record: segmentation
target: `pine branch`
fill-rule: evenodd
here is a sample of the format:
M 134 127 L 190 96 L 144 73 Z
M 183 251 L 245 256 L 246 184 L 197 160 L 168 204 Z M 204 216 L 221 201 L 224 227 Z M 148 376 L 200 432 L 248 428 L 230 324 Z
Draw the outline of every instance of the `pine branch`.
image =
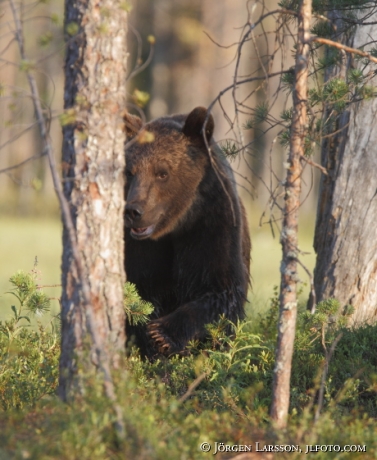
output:
M 370 54 L 361 50 L 347 46 L 329 39 L 318 37 L 312 37 L 306 42 L 308 43 L 315 42 L 326 45 L 331 46 L 344 51 L 348 53 L 356 54 L 366 58 L 370 60 L 372 62 L 377 63 L 377 58 L 374 57 Z

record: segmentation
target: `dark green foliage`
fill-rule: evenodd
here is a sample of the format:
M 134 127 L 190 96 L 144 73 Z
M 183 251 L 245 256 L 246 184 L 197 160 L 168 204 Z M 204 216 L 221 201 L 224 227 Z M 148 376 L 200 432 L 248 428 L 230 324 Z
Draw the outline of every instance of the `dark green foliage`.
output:
M 282 120 L 285 122 L 291 122 L 293 114 L 293 109 L 291 108 L 284 110 L 281 115 Z
M 234 142 L 229 140 L 225 140 L 225 141 L 219 143 L 219 144 L 221 151 L 226 158 L 231 161 L 231 160 L 236 158 L 238 153 L 239 153 L 239 150 Z
M 254 108 L 250 110 L 253 116 L 244 123 L 243 128 L 246 130 L 252 129 L 256 127 L 260 124 L 267 120 L 269 113 L 269 107 L 267 103 L 268 102 L 263 102 L 259 104 Z
M 347 75 L 347 80 L 340 78 L 332 78 L 324 84 L 316 84 L 309 89 L 308 96 L 308 104 L 310 108 L 308 112 L 309 123 L 308 130 L 305 140 L 305 155 L 310 156 L 313 152 L 313 148 L 318 145 L 323 135 L 329 135 L 337 130 L 337 120 L 339 115 L 352 103 L 356 100 L 365 99 L 376 97 L 376 88 L 366 84 L 367 79 L 364 73 L 361 69 L 351 69 Z M 292 109 L 287 109 L 282 112 L 281 117 L 282 121 L 286 128 L 281 131 L 279 137 L 280 142 L 284 147 L 288 147 L 290 142 L 290 130 L 292 119 Z M 337 64 L 341 56 L 338 50 L 331 49 L 320 58 L 317 61 L 320 70 Z M 282 87 L 291 90 L 293 83 L 289 74 L 285 74 L 282 78 Z M 324 108 L 326 108 L 327 117 L 322 116 Z
M 209 328 L 211 339 L 204 349 L 198 350 L 193 343 L 191 356 L 164 359 L 153 363 L 143 362 L 135 355 L 128 357 L 124 364 L 124 370 L 114 374 L 119 402 L 123 408 L 127 435 L 125 444 L 115 442 L 113 427 L 114 417 L 103 394 L 100 376 L 93 375 L 85 377 L 89 390 L 85 395 L 77 395 L 77 401 L 70 406 L 61 403 L 53 393 L 56 385 L 58 365 L 58 347 L 52 333 L 41 330 L 34 332 L 26 330 L 19 336 L 19 349 L 14 352 L 15 359 L 9 355 L 1 362 L 7 366 L 0 385 L 3 409 L 7 409 L 6 413 L 0 413 L 0 452 L 15 458 L 47 458 L 112 459 L 123 458 L 154 459 L 175 458 L 196 459 L 207 458 L 198 448 L 201 442 L 227 442 L 237 444 L 250 444 L 256 441 L 287 443 L 312 444 L 366 444 L 369 452 L 376 447 L 376 427 L 368 415 L 363 415 L 362 405 L 370 415 L 375 416 L 375 401 L 377 360 L 374 350 L 376 327 L 369 326 L 358 331 L 345 330 L 330 365 L 329 377 L 326 382 L 326 407 L 318 424 L 314 425 L 308 407 L 315 396 L 317 375 L 323 363 L 323 351 L 321 347 L 321 331 L 323 326 L 327 327 L 326 339 L 329 343 L 339 330 L 336 321 L 331 318 L 338 313 L 338 305 L 335 300 L 320 304 L 316 314 L 312 317 L 303 311 L 300 315 L 293 367 L 292 396 L 293 413 L 301 414 L 292 417 L 289 434 L 277 437 L 269 430 L 268 419 L 274 352 L 277 312 L 275 295 L 270 314 L 258 327 L 259 333 L 251 333 L 247 322 L 235 326 L 235 336 L 231 338 L 224 335 L 224 321 Z M 186 394 L 189 385 L 201 376 L 205 377 L 190 395 Z M 286 458 L 301 458 L 291 454 Z M 314 458 L 329 458 L 319 454 Z M 16 413 L 12 408 L 23 409 Z M 4 337 L 0 345 L 3 351 Z M 41 366 L 41 354 L 45 360 Z
M 359 96 L 363 99 L 366 100 L 374 98 L 377 96 L 377 91 L 376 87 L 371 86 L 367 85 L 365 85 L 358 89 L 357 94 Z
M 58 334 L 54 331 L 49 330 L 39 326 L 38 331 L 28 330 L 22 327 L 12 341 L 4 334 L 0 334 L 0 405 L 3 410 L 33 406 L 42 398 L 48 395 L 54 395 L 57 385 L 59 354 L 60 350 Z
M 366 326 L 356 329 L 346 327 L 348 318 L 352 313 L 352 308 L 346 308 L 341 313 L 339 301 L 333 299 L 329 299 L 318 304 L 316 312 L 313 316 L 307 310 L 299 315 L 296 339 L 292 382 L 294 387 L 292 404 L 299 409 L 304 401 L 308 402 L 314 393 L 311 388 L 315 390 L 316 383 L 325 363 L 324 347 L 329 350 L 332 344 L 341 333 L 341 338 L 329 363 L 329 368 L 326 386 L 325 399 L 329 409 L 346 413 L 356 409 L 366 410 L 369 416 L 377 417 L 377 407 L 375 398 L 374 375 L 377 370 L 377 360 L 373 350 L 373 337 L 377 330 L 377 326 Z M 305 399 L 304 387 L 307 391 Z
M 375 418 L 377 417 L 377 402 L 376 398 L 377 384 L 377 356 L 373 348 L 372 343 L 376 338 L 377 326 L 366 325 L 356 329 L 343 329 L 343 335 L 341 340 L 337 346 L 330 367 L 330 373 L 328 381 L 329 393 L 337 395 L 346 383 L 346 387 L 339 395 L 339 404 L 343 409 L 355 406 L 362 409 Z
M 253 109 L 254 115 L 254 124 L 258 124 L 261 123 L 267 119 L 269 112 L 269 107 L 267 102 L 263 102 L 259 104 L 258 104 L 254 110 Z
M 310 87 L 308 97 L 308 128 L 304 146 L 305 156 L 309 156 L 313 153 L 315 146 L 319 145 L 323 136 L 329 137 L 338 130 L 337 123 L 338 117 L 353 103 L 362 99 L 370 99 L 377 96 L 376 88 L 368 84 L 370 77 L 370 71 L 375 68 L 375 64 L 356 54 L 352 56 L 354 68 L 350 68 L 345 78 L 331 78 L 323 85 L 324 73 L 334 67 L 347 64 L 344 60 L 344 52 L 334 47 L 320 44 L 313 42 L 310 49 L 311 53 L 309 70 L 310 74 Z M 322 16 L 313 24 L 311 32 L 319 37 L 340 41 L 341 37 L 351 37 L 355 30 L 355 25 L 363 22 L 363 11 L 367 22 L 373 2 L 361 0 L 356 2 L 349 0 L 313 0 L 313 13 Z M 284 126 L 279 135 L 280 144 L 288 149 L 290 142 L 290 130 L 292 119 L 289 110 L 285 110 L 281 117 Z M 293 91 L 295 81 L 294 68 L 291 72 L 283 74 L 281 78 L 281 85 L 283 90 Z M 289 10 L 298 11 L 299 0 L 284 0 L 278 5 Z M 337 22 L 335 26 L 331 20 L 323 19 L 333 9 L 337 10 Z M 377 50 L 371 43 L 360 48 L 364 51 L 369 52 L 372 56 L 377 55 Z M 285 21 L 292 20 L 288 15 L 284 15 Z M 370 10 L 360 10 L 364 6 Z
M 360 69 L 351 69 L 348 73 L 348 78 L 350 83 L 354 85 L 358 85 L 362 84 L 363 80 L 364 80 L 363 73 Z
M 368 326 L 355 330 L 344 328 L 350 309 L 342 313 L 339 303 L 334 298 L 320 303 L 314 316 L 303 309 L 299 314 L 292 373 L 291 420 L 287 434 L 271 432 L 268 415 L 271 394 L 279 302 L 277 286 L 271 300 L 271 310 L 256 324 L 242 322 L 232 326 L 234 335 L 224 333 L 230 324 L 223 317 L 217 324 L 208 326 L 209 340 L 207 344 L 190 343 L 190 355 L 182 357 L 163 358 L 152 363 L 143 361 L 134 353 L 124 359 L 123 369 L 113 373 L 119 403 L 124 410 L 127 443 L 116 441 L 113 425 L 115 418 L 103 393 L 101 375 L 82 375 L 89 391 L 77 394 L 77 400 L 70 405 L 62 404 L 55 394 L 58 376 L 59 338 L 54 327 L 32 329 L 16 323 L 19 329 L 18 335 L 0 334 L 0 458 L 20 458 L 122 459 L 126 458 L 149 459 L 181 458 L 191 460 L 209 457 L 198 449 L 201 442 L 227 442 L 231 444 L 251 444 L 255 442 L 300 444 L 305 450 L 305 444 L 366 444 L 369 452 L 377 448 L 377 428 L 370 417 L 376 417 L 377 359 L 375 352 L 376 326 Z M 326 382 L 324 409 L 319 422 L 313 424 L 313 409 L 325 360 L 324 343 L 328 351 L 341 331 L 343 335 L 330 361 Z M 131 316 L 146 312 L 134 287 L 129 285 L 125 287 L 126 305 Z M 11 279 L 17 294 L 25 302 L 35 285 L 28 276 L 18 274 Z M 325 459 L 322 453 L 305 456 Z M 289 454 L 288 459 L 301 457 Z M 6 324 L 18 319 L 12 318 Z
M 317 60 L 317 64 L 316 71 L 322 71 L 341 63 L 342 59 L 342 55 L 341 51 L 333 47 L 327 46 L 325 45 L 323 50 L 323 54 L 320 55 Z
M 292 68 L 291 71 L 286 73 L 282 75 L 281 79 L 281 83 L 283 88 L 283 90 L 289 91 L 289 92 L 293 90 L 293 86 L 295 82 L 295 75 L 294 68 Z
M 326 38 L 330 38 L 333 34 L 334 33 L 334 29 L 332 25 L 328 21 L 324 20 L 318 20 L 314 25 L 311 30 L 311 33 L 320 37 Z
M 253 129 L 254 126 L 253 119 L 248 119 L 250 120 L 247 120 L 243 126 L 244 129 L 246 130 Z
M 370 53 L 373 57 L 377 57 L 377 47 L 373 47 L 370 51 Z
M 285 129 L 287 130 L 282 131 L 279 137 L 279 139 L 280 143 L 283 147 L 288 148 L 290 144 L 290 129 Z
M 324 85 L 323 89 L 322 102 L 328 105 L 328 107 L 332 108 L 338 112 L 341 112 L 345 108 L 349 91 L 349 88 L 347 84 L 343 79 L 335 78 L 330 80 Z
M 31 317 L 26 315 L 22 311 L 27 310 L 28 314 L 40 316 L 49 311 L 51 301 L 36 283 L 37 272 L 35 267 L 31 273 L 18 272 L 9 279 L 14 289 L 8 293 L 12 295 L 18 300 L 18 306 L 12 305 L 10 319 L 0 323 L 0 403 L 3 409 L 20 408 L 30 405 L 34 405 L 38 400 L 47 395 L 54 393 L 57 385 L 59 352 L 59 339 L 54 322 L 55 318 L 51 320 L 49 330 L 45 329 L 41 324 L 37 323 L 33 332 L 26 329 L 32 325 Z

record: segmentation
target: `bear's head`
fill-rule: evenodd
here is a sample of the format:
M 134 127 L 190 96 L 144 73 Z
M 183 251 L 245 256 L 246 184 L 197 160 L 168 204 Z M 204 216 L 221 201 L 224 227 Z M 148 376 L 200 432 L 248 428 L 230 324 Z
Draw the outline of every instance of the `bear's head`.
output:
M 208 146 L 211 140 L 214 128 L 213 118 L 205 108 L 198 107 L 188 115 L 179 115 L 160 118 L 143 125 L 140 118 L 127 114 L 125 118 L 128 146 L 126 153 L 126 226 L 130 229 L 130 233 L 133 238 L 140 240 L 148 238 L 155 240 L 173 231 L 184 218 L 198 196 L 198 187 L 204 176 L 209 163 L 209 157 Z

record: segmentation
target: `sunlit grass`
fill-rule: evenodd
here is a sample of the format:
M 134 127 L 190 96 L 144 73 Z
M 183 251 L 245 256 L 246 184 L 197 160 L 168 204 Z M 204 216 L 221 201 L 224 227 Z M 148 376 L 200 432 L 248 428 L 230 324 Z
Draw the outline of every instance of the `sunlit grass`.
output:
M 12 288 L 8 280 L 16 271 L 21 270 L 27 272 L 33 269 L 36 257 L 38 262 L 36 267 L 41 273 L 41 285 L 60 285 L 60 261 L 62 248 L 61 237 L 61 225 L 58 219 L 8 217 L 2 216 L 0 228 L 0 252 L 1 256 L 0 273 L 0 319 L 9 318 L 11 306 L 15 299 L 9 294 L 5 293 Z M 52 297 L 60 297 L 61 287 L 45 288 L 46 293 Z M 59 311 L 59 303 L 55 299 L 51 304 L 53 315 Z
M 33 267 L 36 256 L 38 263 L 37 268 L 41 273 L 42 285 L 53 285 L 60 284 L 60 273 L 62 244 L 61 239 L 61 224 L 58 218 L 36 218 L 6 217 L 2 216 L 1 220 L 0 235 L 0 252 L 1 256 L 0 273 L 0 320 L 8 317 L 13 300 L 11 295 L 4 293 L 10 289 L 9 279 L 17 270 L 30 271 Z M 252 240 L 252 261 L 251 265 L 252 289 L 248 294 L 249 304 L 246 311 L 252 319 L 263 313 L 269 308 L 274 286 L 280 284 L 280 273 L 281 247 L 278 233 L 274 238 L 268 226 L 258 227 L 259 213 L 255 208 L 249 212 L 250 229 Z M 313 219 L 303 219 L 299 235 L 300 247 L 301 251 L 310 254 L 302 256 L 302 260 L 309 270 L 313 269 L 315 261 L 314 251 L 312 247 L 313 235 Z M 302 301 L 307 300 L 309 289 L 309 278 L 300 266 L 299 271 L 300 279 L 305 283 L 301 297 Z M 52 297 L 60 297 L 61 287 L 45 288 L 46 293 Z M 59 305 L 57 301 L 52 302 L 53 313 L 58 313 Z
M 259 227 L 258 222 L 261 213 L 256 209 L 251 208 L 252 212 L 249 211 L 249 222 L 252 241 L 252 260 L 251 265 L 252 289 L 249 293 L 248 297 L 250 304 L 247 309 L 249 315 L 253 318 L 259 314 L 263 314 L 269 308 L 274 286 L 280 286 L 280 266 L 282 254 L 281 244 L 279 240 L 280 236 L 276 230 L 273 236 L 270 227 L 266 225 Z M 315 255 L 313 247 L 314 216 L 309 217 L 305 216 L 301 221 L 299 228 L 299 248 L 302 253 L 300 257 L 301 262 L 313 273 L 315 263 Z M 298 271 L 301 282 L 298 288 L 301 292 L 300 297 L 300 302 L 306 302 L 308 298 L 310 282 L 308 275 L 300 265 Z

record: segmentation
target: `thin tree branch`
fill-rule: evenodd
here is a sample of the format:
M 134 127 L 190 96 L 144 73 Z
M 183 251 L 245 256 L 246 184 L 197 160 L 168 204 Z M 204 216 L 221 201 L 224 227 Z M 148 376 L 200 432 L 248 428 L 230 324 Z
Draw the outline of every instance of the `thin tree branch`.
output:
M 297 16 L 297 12 L 292 10 L 284 9 L 276 9 L 265 14 L 260 17 L 257 22 L 256 22 L 252 24 L 250 23 L 247 25 L 252 26 L 253 29 L 258 25 L 264 21 L 269 16 L 278 14 L 281 15 L 288 15 Z M 206 31 L 203 31 L 204 33 L 212 42 L 213 43 L 220 48 L 228 49 L 234 46 L 240 47 L 239 46 L 240 42 L 235 42 L 229 45 L 222 45 L 214 40 Z
M 296 258 L 297 262 L 304 270 L 307 274 L 309 278 L 310 282 L 311 295 L 309 308 L 311 313 L 314 314 L 317 301 L 316 300 L 316 294 L 314 286 L 314 279 L 313 275 L 310 271 L 300 260 L 301 259 Z
M 31 161 L 33 161 L 41 158 L 45 156 L 46 156 L 47 152 L 43 152 L 43 153 L 36 155 L 34 155 L 16 164 L 6 168 L 0 169 L 0 174 L 9 172 L 10 171 L 18 168 Z
M 352 24 L 365 26 L 366 25 L 376 25 L 377 23 L 377 21 L 365 22 L 362 20 L 357 20 L 351 19 L 344 17 L 343 16 L 342 20 L 347 23 Z
M 343 50 L 346 52 L 359 55 L 368 59 L 372 62 L 377 63 L 377 58 L 368 53 L 361 50 L 355 48 L 349 47 L 340 43 L 328 39 L 317 37 L 312 37 L 306 42 L 308 43 L 315 42 L 326 45 L 334 47 L 338 49 Z
M 319 164 L 304 156 L 301 156 L 301 159 L 310 165 L 314 167 L 319 169 L 324 175 L 328 175 L 328 172 L 326 168 Z
M 208 374 L 205 372 L 204 372 L 195 379 L 189 386 L 185 394 L 179 398 L 178 402 L 181 403 L 182 403 L 188 399 L 192 394 L 194 391 L 207 376 Z
M 331 346 L 328 352 L 325 342 L 325 335 L 324 337 L 325 330 L 323 326 L 322 331 L 322 343 L 325 353 L 325 362 L 324 367 L 321 378 L 321 383 L 319 391 L 318 402 L 316 412 L 314 418 L 314 423 L 318 422 L 323 405 L 324 393 L 325 386 L 329 365 L 330 362 L 336 347 L 343 335 L 343 333 L 339 333 L 339 334 L 335 339 Z
M 151 62 L 153 58 L 154 52 L 154 42 L 150 42 L 150 47 L 149 54 L 145 62 L 140 65 L 137 64 L 136 66 L 128 76 L 125 81 L 128 81 L 140 73 L 146 68 L 148 67 Z
M 242 85 L 251 82 L 260 80 L 264 80 L 267 78 L 271 78 L 276 76 L 280 76 L 286 74 L 291 73 L 291 70 L 287 70 L 285 71 L 281 71 L 272 73 L 262 76 L 252 77 L 240 80 L 236 82 L 236 86 Z M 208 117 L 215 104 L 220 100 L 222 96 L 228 92 L 229 90 L 233 90 L 235 86 L 234 84 L 233 84 L 229 86 L 220 91 L 217 96 L 211 103 L 208 107 Z

